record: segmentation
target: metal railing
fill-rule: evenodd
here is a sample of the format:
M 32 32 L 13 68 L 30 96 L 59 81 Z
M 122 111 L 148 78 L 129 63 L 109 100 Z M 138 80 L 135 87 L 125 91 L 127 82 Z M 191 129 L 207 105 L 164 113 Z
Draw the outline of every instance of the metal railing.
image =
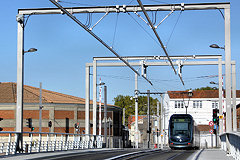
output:
M 220 134 L 221 144 L 221 148 L 229 154 L 233 156 L 234 159 L 239 160 L 240 160 L 240 132 L 234 132 L 230 133 L 225 133 L 221 135 Z M 229 143 L 229 147 L 227 147 L 227 143 L 226 144 L 227 139 L 228 137 Z M 228 150 L 227 148 L 228 148 L 230 149 Z
M 23 132 L 23 152 L 27 153 L 42 152 L 56 151 L 67 150 L 81 149 L 98 148 L 102 148 L 103 141 L 103 137 L 98 135 L 98 139 L 96 136 L 83 134 L 60 133 L 56 133 L 36 132 Z M 4 154 L 7 155 L 12 154 L 16 154 L 17 152 L 16 147 L 17 149 L 17 141 L 16 143 L 17 138 L 17 134 L 19 134 L 19 132 L 11 132 L 3 131 L 5 132 L 0 132 L 0 154 Z

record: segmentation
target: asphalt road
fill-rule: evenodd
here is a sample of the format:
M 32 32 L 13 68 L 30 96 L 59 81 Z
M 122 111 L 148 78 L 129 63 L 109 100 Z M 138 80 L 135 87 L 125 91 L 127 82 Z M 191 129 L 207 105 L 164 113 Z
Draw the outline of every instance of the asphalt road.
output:
M 64 155 L 57 155 L 49 157 L 45 157 L 34 159 L 35 160 L 40 160 L 44 159 L 53 160 L 102 160 L 106 159 L 111 160 L 109 159 L 115 160 L 113 159 L 124 160 L 130 160 L 128 159 L 140 160 L 185 160 L 195 152 L 195 150 L 166 150 L 162 151 L 160 150 L 148 152 L 133 154 L 128 156 L 129 153 L 135 153 L 140 151 L 128 149 L 130 150 L 121 150 L 109 151 L 91 152 L 79 153 Z M 121 155 L 126 155 L 122 157 Z
M 139 160 L 147 160 L 145 159 L 150 160 L 185 160 L 192 155 L 195 151 L 196 150 L 169 150 L 167 151 L 157 151 L 153 152 L 150 154 L 143 156 L 145 155 L 135 158 L 132 159 Z
M 57 155 L 57 154 L 53 156 L 39 158 L 35 158 L 32 160 L 41 160 L 45 159 L 50 160 L 102 160 L 117 156 L 119 155 L 126 154 L 133 152 L 136 152 L 137 150 L 130 149 L 126 150 L 121 150 L 122 149 L 118 150 L 114 150 L 91 152 L 86 152 L 63 155 Z

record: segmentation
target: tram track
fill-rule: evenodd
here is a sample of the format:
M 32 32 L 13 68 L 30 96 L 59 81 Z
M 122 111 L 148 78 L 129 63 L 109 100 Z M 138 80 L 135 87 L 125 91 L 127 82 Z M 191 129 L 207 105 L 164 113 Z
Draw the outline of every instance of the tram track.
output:
M 105 160 L 142 160 L 149 159 L 153 160 L 155 159 L 160 160 L 158 159 L 167 160 L 172 160 L 187 159 L 196 151 L 190 150 L 152 150 L 148 151 L 145 151 L 135 152 L 128 154 L 121 155 L 107 159 Z

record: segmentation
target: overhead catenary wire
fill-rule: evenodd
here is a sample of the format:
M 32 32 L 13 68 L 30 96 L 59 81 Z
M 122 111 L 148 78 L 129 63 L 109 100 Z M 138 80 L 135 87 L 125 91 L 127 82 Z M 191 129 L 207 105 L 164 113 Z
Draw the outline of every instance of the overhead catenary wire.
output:
M 177 25 L 179 20 L 182 13 L 182 11 L 180 11 L 180 13 L 175 24 L 169 37 L 166 43 L 166 47 L 167 47 L 170 40 L 172 36 Z
M 68 16 L 79 25 L 97 40 L 103 45 L 110 51 L 114 54 L 122 61 L 127 65 L 125 66 L 127 66 L 139 76 L 141 75 L 125 60 L 120 56 L 119 55 L 116 51 L 107 44 L 95 34 L 83 24 L 74 16 L 61 6 L 60 4 L 53 0 L 48 0 L 51 2 L 60 9 L 64 13 Z M 152 84 L 146 77 L 142 76 L 142 77 L 152 85 Z
M 112 44 L 112 48 L 113 48 L 116 37 L 117 28 L 118 22 L 119 13 L 117 13 L 117 18 L 116 19 L 114 31 Z
M 94 6 L 96 5 L 92 5 L 84 3 L 70 2 L 66 1 L 58 0 L 58 2 L 68 4 L 80 5 L 85 6 Z
M 146 11 L 141 1 L 142 0 L 137 0 L 146 18 L 151 27 L 159 42 L 160 43 L 163 50 L 168 59 L 168 60 L 170 63 L 172 68 L 176 75 L 177 73 L 173 65 L 172 61 L 169 56 L 165 48 L 165 47 L 162 42 L 158 34 L 155 29 L 155 28 L 151 22 L 147 13 L 146 12 Z M 184 84 L 184 83 L 181 78 L 180 76 L 180 80 L 181 79 L 183 86 Z
M 155 41 L 157 45 L 161 47 L 161 46 L 158 42 L 146 29 L 135 19 L 134 18 L 129 12 L 127 12 L 130 17 L 139 25 L 142 30 L 143 28 L 143 30 L 150 38 L 154 40 L 154 43 Z

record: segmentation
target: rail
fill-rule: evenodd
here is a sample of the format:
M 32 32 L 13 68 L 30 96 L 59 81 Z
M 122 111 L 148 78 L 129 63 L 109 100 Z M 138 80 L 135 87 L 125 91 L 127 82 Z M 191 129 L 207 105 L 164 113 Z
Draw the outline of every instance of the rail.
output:
M 234 159 L 239 160 L 240 160 L 240 132 L 232 132 L 230 133 L 225 133 L 221 135 L 220 134 L 221 144 L 221 148 L 225 151 L 232 156 L 233 156 Z M 227 148 L 227 144 L 226 142 L 228 138 L 229 142 L 229 146 L 230 144 L 229 150 L 227 150 L 228 146 Z
M 23 132 L 23 152 L 27 153 L 55 151 L 68 150 L 98 148 L 102 148 L 103 146 L 103 137 L 101 136 L 97 136 L 82 134 L 60 133 L 56 133 L 36 132 Z M 3 155 L 17 154 L 16 146 L 17 134 L 19 134 L 19 132 L 13 132 L 3 131 L 5 132 L 0 132 L 0 154 Z

